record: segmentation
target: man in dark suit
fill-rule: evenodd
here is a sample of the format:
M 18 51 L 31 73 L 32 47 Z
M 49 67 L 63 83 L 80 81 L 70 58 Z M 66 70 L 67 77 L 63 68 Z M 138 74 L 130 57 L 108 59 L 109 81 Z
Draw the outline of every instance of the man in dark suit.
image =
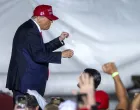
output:
M 46 84 L 47 79 L 48 81 L 48 74 L 49 76 L 48 69 L 49 63 L 56 63 L 61 64 L 61 58 L 71 58 L 73 55 L 73 51 L 69 49 L 62 52 L 52 52 L 55 50 L 59 48 L 64 45 L 64 44 L 63 40 L 69 36 L 68 32 L 63 32 L 60 36 L 49 42 L 45 44 L 43 42 L 41 31 L 43 30 L 47 30 L 50 28 L 51 24 L 53 21 L 58 19 L 57 17 L 53 15 L 52 11 L 52 7 L 48 5 L 40 5 L 35 8 L 35 9 L 33 13 L 32 19 L 29 20 L 22 24 L 17 30 L 14 37 L 13 41 L 13 45 L 11 58 L 8 73 L 6 87 L 13 91 L 13 94 L 14 100 L 17 95 L 21 95 L 27 92 L 27 89 L 34 90 L 38 91 L 42 96 L 44 95 Z

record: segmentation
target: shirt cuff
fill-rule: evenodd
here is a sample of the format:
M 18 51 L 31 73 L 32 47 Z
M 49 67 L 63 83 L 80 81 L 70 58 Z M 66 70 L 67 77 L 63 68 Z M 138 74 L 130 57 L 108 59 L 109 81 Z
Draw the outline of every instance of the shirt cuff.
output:
M 60 41 L 62 45 L 64 45 L 64 41 Z

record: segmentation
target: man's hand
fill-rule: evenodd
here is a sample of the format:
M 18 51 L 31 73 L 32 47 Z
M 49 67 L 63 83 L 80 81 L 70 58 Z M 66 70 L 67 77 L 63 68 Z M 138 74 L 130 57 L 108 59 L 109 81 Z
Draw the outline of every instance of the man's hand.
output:
M 92 96 L 93 95 L 94 87 L 94 78 L 89 76 L 87 73 L 82 73 L 80 77 L 79 78 L 80 94 L 81 93 L 86 93 L 87 94 L 92 92 Z
M 94 78 L 89 76 L 88 74 L 84 73 L 83 72 L 79 78 L 80 93 L 82 94 L 83 93 L 87 95 L 87 97 L 83 97 L 83 100 L 85 105 L 83 106 L 87 106 L 85 107 L 89 108 L 93 105 L 96 105 L 94 94 L 95 87 L 94 86 Z
M 128 110 L 129 103 L 129 99 L 128 98 L 126 89 L 123 84 L 118 74 L 117 76 L 113 77 L 115 86 L 115 91 L 117 96 L 118 102 L 118 103 L 115 110 L 119 110 L 120 109 L 124 110 Z M 110 74 L 108 75 L 112 75 L 114 72 L 118 72 L 118 71 L 115 64 L 113 62 L 109 62 L 109 63 L 103 65 L 102 67 L 104 72 Z
M 65 50 L 62 52 L 62 57 L 65 58 L 71 58 L 73 56 L 74 52 L 73 50 L 69 49 Z
M 118 71 L 115 64 L 112 62 L 105 64 L 102 66 L 102 68 L 104 72 L 109 74 L 112 75 L 113 73 Z
M 65 32 L 62 32 L 59 38 L 60 41 L 63 41 L 64 39 L 69 37 L 69 33 Z

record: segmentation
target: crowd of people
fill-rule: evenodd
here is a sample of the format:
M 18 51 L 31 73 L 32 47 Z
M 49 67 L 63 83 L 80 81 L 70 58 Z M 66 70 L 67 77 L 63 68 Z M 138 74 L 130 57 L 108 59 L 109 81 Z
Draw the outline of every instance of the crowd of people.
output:
M 73 93 L 77 98 L 77 102 L 74 102 L 70 100 L 64 100 L 64 99 L 60 97 L 52 98 L 50 102 L 47 102 L 37 91 L 33 90 L 28 90 L 27 95 L 25 95 L 27 98 L 27 102 L 25 107 L 26 109 L 24 110 L 39 110 L 39 108 L 40 106 L 42 110 L 113 110 L 113 109 L 109 109 L 109 103 L 110 103 L 109 99 L 109 95 L 103 90 L 98 90 L 98 86 L 100 85 L 101 77 L 100 73 L 96 70 L 91 68 L 87 68 L 80 74 L 78 83 L 79 91 Z M 111 76 L 114 81 L 115 91 L 117 97 L 118 103 L 114 109 L 114 110 L 139 110 L 140 108 L 140 93 L 138 93 L 134 94 L 134 97 L 132 101 L 130 100 L 127 92 L 125 86 L 124 88 L 123 82 L 122 82 L 118 71 L 114 63 L 111 62 L 104 65 L 103 66 L 103 71 L 109 75 Z M 15 108 L 14 110 L 19 110 L 17 109 L 21 108 L 22 100 L 20 100 L 20 101 L 16 103 Z
M 60 97 L 52 98 L 50 102 L 48 102 L 43 98 L 46 86 L 47 81 L 49 77 L 50 72 L 49 71 L 49 63 L 54 63 L 61 64 L 62 58 L 70 58 L 74 56 L 74 51 L 70 49 L 65 50 L 61 52 L 62 51 L 54 51 L 65 45 L 64 40 L 69 37 L 69 33 L 64 32 L 58 37 L 47 43 L 44 43 L 42 37 L 42 30 L 48 30 L 53 22 L 59 18 L 54 15 L 53 14 L 51 5 L 39 5 L 34 9 L 33 16 L 27 21 L 22 24 L 17 30 L 14 37 L 13 41 L 11 58 L 8 71 L 6 87 L 13 92 L 14 110 L 109 110 L 109 95 L 103 90 L 98 90 L 98 86 L 100 85 L 101 79 L 101 75 L 99 71 L 91 68 L 87 68 L 81 73 L 79 77 L 79 81 L 77 85 L 79 87 L 79 91 L 72 92 L 77 98 L 76 102 L 69 100 L 65 100 Z M 110 62 L 102 66 L 103 71 L 112 77 L 114 81 L 115 91 L 118 100 L 118 104 L 114 110 L 136 110 L 140 109 L 140 93 L 135 94 L 134 98 L 132 102 L 129 101 L 129 97 L 121 79 L 118 71 L 114 63 Z

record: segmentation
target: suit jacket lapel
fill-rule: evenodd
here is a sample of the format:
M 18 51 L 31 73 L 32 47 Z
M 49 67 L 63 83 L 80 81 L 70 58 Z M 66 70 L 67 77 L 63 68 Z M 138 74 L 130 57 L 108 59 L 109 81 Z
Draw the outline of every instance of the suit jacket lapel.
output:
M 33 28 L 37 34 L 38 34 L 41 39 L 42 39 L 42 35 L 41 35 L 39 30 L 37 26 L 33 21 L 34 20 L 29 19 L 28 22 L 31 23 L 32 27 L 33 25 Z

